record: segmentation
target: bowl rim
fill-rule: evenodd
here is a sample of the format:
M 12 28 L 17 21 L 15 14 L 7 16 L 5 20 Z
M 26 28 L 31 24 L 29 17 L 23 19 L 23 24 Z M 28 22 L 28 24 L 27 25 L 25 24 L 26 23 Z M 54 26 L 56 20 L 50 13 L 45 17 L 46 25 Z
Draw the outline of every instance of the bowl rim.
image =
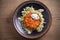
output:
M 15 9 L 13 16 L 12 20 L 13 18 L 13 24 L 18 33 L 22 36 L 26 38 L 32 39 L 42 37 L 43 35 L 47 33 L 50 27 L 52 22 L 52 18 L 50 10 L 48 9 L 46 5 L 39 1 L 26 1 L 22 3 Z M 17 12 L 19 9 L 20 8 L 26 4 L 28 4 L 29 3 L 36 3 L 42 5 L 44 7 L 45 7 L 49 14 L 49 23 L 47 29 L 41 34 L 37 36 L 34 36 L 30 37 L 25 35 L 19 31 L 17 27 L 15 21 L 14 23 L 17 13 Z

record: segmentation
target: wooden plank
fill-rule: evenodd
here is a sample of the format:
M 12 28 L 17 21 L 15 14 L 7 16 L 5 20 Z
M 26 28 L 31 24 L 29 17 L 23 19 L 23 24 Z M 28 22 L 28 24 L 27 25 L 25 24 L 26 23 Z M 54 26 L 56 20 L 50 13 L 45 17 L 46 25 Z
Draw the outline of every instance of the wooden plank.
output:
M 27 39 L 26 39 L 19 35 L 15 29 L 11 21 L 12 21 L 11 18 L 13 14 L 13 13 L 17 6 L 23 2 L 25 1 L 19 0 L 0 0 L 0 40 L 29 40 Z M 52 17 L 52 24 L 50 29 L 46 35 L 45 34 L 42 38 L 36 39 L 39 40 L 59 40 L 60 38 L 59 39 L 60 35 L 60 0 L 37 0 L 40 1 L 46 5 L 49 9 L 51 11 Z M 26 1 L 28 0 L 24 0 Z M 34 40 L 35 40 L 35 39 L 34 38 Z

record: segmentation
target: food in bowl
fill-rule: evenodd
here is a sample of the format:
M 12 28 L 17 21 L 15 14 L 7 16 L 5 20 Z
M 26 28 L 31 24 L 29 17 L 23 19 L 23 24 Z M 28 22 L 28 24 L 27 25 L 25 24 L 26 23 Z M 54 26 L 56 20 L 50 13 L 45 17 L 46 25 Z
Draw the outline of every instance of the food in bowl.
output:
M 34 7 L 30 6 L 32 7 L 28 7 L 24 8 L 25 9 L 21 12 L 22 14 L 22 16 L 17 18 L 21 21 L 19 22 L 23 22 L 21 23 L 25 26 L 23 27 L 25 31 L 29 34 L 30 34 L 35 30 L 37 30 L 37 32 L 41 32 L 43 30 L 44 26 L 43 24 L 45 23 L 44 20 L 42 13 L 43 11 L 44 13 L 44 9 L 41 9 L 35 10 Z

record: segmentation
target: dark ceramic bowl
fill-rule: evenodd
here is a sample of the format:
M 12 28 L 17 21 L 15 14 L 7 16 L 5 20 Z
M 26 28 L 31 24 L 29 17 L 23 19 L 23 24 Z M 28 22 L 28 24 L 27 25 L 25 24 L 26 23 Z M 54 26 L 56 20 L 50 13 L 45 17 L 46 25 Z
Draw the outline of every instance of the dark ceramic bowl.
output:
M 34 39 L 35 38 L 42 37 L 49 29 L 51 25 L 52 19 L 51 14 L 48 8 L 42 3 L 38 1 L 27 1 L 19 5 L 16 9 L 14 13 L 13 19 L 13 23 L 15 28 L 20 35 L 26 38 Z M 41 32 L 37 32 L 37 31 L 32 32 L 32 34 L 28 35 L 30 34 L 25 33 L 24 29 L 21 28 L 23 27 L 21 23 L 18 19 L 18 17 L 20 17 L 22 13 L 20 12 L 24 10 L 22 9 L 28 6 L 33 6 L 36 10 L 39 9 L 44 9 L 44 12 L 42 13 L 45 20 L 46 24 L 44 24 L 44 27 L 42 31 Z

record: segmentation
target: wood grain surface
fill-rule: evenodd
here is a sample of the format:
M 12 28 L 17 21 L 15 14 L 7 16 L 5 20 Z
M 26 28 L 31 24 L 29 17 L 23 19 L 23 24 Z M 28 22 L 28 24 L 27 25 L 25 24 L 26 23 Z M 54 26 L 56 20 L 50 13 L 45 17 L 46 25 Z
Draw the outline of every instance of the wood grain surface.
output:
M 22 2 L 27 1 L 29 0 L 0 0 L 0 40 L 32 40 L 30 39 L 23 38 L 21 35 L 20 36 L 14 27 L 13 23 L 12 22 L 12 18 L 14 13 L 13 13 L 17 6 L 21 4 Z M 42 38 L 36 39 L 32 39 L 35 40 L 60 40 L 60 0 L 36 0 L 39 1 L 45 4 L 49 9 L 52 15 L 52 24 L 50 29 Z

